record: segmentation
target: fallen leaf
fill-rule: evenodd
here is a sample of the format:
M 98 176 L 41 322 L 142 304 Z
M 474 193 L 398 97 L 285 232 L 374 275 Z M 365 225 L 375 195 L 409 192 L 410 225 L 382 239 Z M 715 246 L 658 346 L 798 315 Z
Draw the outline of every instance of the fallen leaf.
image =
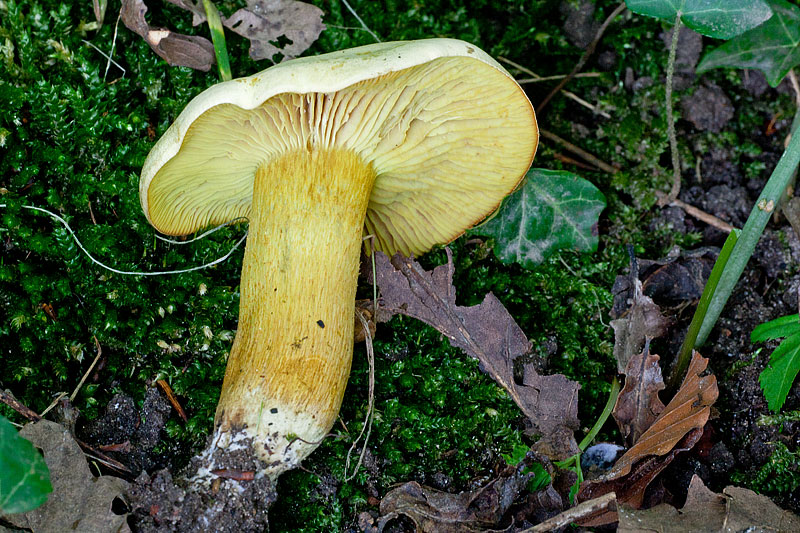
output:
M 625 506 L 619 506 L 619 533 L 636 533 L 641 532 L 676 533 L 746 531 L 800 531 L 800 518 L 789 512 L 781 509 L 766 497 L 744 488 L 729 486 L 723 490 L 723 494 L 717 494 L 706 488 L 701 479 L 695 474 L 690 482 L 685 505 L 679 510 L 667 504 L 662 504 L 646 510 L 638 510 Z
M 203 5 L 203 0 L 165 0 L 168 2 L 192 13 L 193 17 L 192 22 L 192 26 L 197 26 L 207 21 L 207 17 Z
M 612 413 L 619 426 L 627 447 L 639 440 L 640 436 L 650 427 L 658 416 L 664 409 L 664 405 L 659 398 L 658 393 L 665 388 L 662 377 L 658 355 L 650 353 L 648 344 L 644 350 L 630 359 L 625 372 L 625 383 L 617 398 L 615 406 Z
M 112 501 L 127 489 L 128 483 L 119 478 L 108 476 L 94 477 L 80 447 L 66 428 L 51 421 L 41 420 L 27 425 L 20 431 L 21 435 L 43 451 L 45 461 L 50 472 L 54 492 L 43 505 L 27 513 L 7 516 L 6 520 L 18 527 L 31 529 L 38 532 L 60 532 L 65 530 L 65 525 L 69 525 L 68 530 L 76 531 L 129 532 L 125 515 L 117 515 L 111 509 Z
M 654 532 L 673 533 L 688 533 L 702 531 L 711 532 L 720 531 L 724 523 L 726 510 L 726 498 L 717 494 L 706 488 L 699 476 L 694 475 L 691 480 L 686 499 L 685 505 L 679 510 L 669 504 L 661 504 L 646 510 L 639 510 L 623 505 L 618 506 L 619 522 L 618 533 Z
M 382 321 L 395 314 L 407 315 L 431 325 L 447 337 L 452 345 L 461 349 L 480 361 L 480 367 L 508 392 L 545 441 L 551 440 L 556 456 L 550 459 L 563 459 L 578 452 L 572 431 L 578 428 L 577 407 L 579 384 L 559 374 L 544 376 L 538 374 L 531 363 L 524 365 L 522 384 L 514 381 L 514 360 L 530 351 L 530 342 L 502 304 L 493 294 L 488 293 L 480 305 L 469 307 L 458 306 L 452 280 L 454 269 L 450 250 L 446 248 L 449 262 L 427 273 L 416 261 L 397 254 L 391 260 L 379 251 L 376 255 L 376 280 L 381 293 Z
M 641 505 L 646 487 L 674 458 L 677 453 L 691 449 L 703 433 L 703 429 L 710 415 L 710 408 L 719 395 L 715 375 L 701 376 L 709 362 L 695 351 L 685 378 L 678 392 L 652 424 L 626 453 L 617 461 L 608 474 L 596 480 L 585 482 L 579 490 L 578 499 L 582 502 L 610 492 L 616 492 L 618 502 L 637 508 Z M 607 512 L 603 515 L 581 523 L 585 526 L 594 526 L 614 522 L 617 518 L 616 513 Z
M 411 519 L 415 524 L 417 533 L 459 533 L 501 531 L 509 531 L 513 523 L 504 528 L 500 524 L 508 510 L 524 488 L 531 476 L 523 472 L 523 466 L 509 470 L 475 491 L 452 494 L 419 485 L 417 482 L 409 482 L 389 492 L 380 503 L 381 516 L 370 530 L 376 533 L 381 533 L 388 523 L 402 515 Z
M 317 39 L 326 26 L 322 22 L 323 11 L 316 6 L 295 0 L 248 0 L 247 8 L 239 9 L 226 19 L 223 19 L 223 24 L 236 33 L 251 41 L 249 56 L 254 60 L 271 59 L 277 54 L 282 54 L 284 60 L 290 59 L 301 54 Z M 287 42 L 283 45 L 276 46 L 282 36 Z
M 665 334 L 671 322 L 662 315 L 659 307 L 647 296 L 643 294 L 641 281 L 639 280 L 637 263 L 633 259 L 630 275 L 615 282 L 614 292 L 621 295 L 630 290 L 629 305 L 628 310 L 620 313 L 620 318 L 610 321 L 615 333 L 615 343 L 613 352 L 616 359 L 619 373 L 625 373 L 629 361 L 632 356 L 641 352 L 647 339 L 657 338 Z
M 779 507 L 766 497 L 744 488 L 732 486 L 728 486 L 723 490 L 723 494 L 728 497 L 726 510 L 727 514 L 724 526 L 724 531 L 751 531 L 755 530 L 794 531 L 800 531 L 800 517 Z
M 173 66 L 183 66 L 207 72 L 216 62 L 213 45 L 210 41 L 202 37 L 179 34 L 164 28 L 151 28 L 144 18 L 148 9 L 142 0 L 122 0 L 120 15 L 126 27 L 144 38 L 153 51 Z

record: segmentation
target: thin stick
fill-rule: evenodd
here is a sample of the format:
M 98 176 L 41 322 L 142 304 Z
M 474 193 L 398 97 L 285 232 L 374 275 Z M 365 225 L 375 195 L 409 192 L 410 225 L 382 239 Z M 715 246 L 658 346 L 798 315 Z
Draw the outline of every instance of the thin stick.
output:
M 583 67 L 594 52 L 604 33 L 612 21 L 626 9 L 626 4 L 623 0 L 617 7 L 606 19 L 600 27 L 593 40 L 586 49 L 576 65 L 573 68 L 569 75 L 565 78 L 555 87 L 551 91 L 536 108 L 538 112 L 542 111 L 556 94 L 563 89 L 566 84 L 573 79 L 576 75 Z
M 599 109 L 595 106 L 569 91 L 563 91 L 563 95 L 573 100 L 597 114 L 605 118 L 610 119 L 611 115 Z M 535 79 L 541 78 L 539 75 L 527 68 L 515 62 L 501 56 L 498 56 L 498 60 L 514 67 L 531 76 Z
M 729 233 L 734 229 L 731 225 L 715 216 L 703 211 L 698 208 L 684 202 L 679 199 L 674 199 L 669 205 L 683 209 L 686 213 L 695 218 L 727 233 Z
M 354 16 L 361 25 L 363 29 L 369 33 L 377 42 L 382 42 L 380 38 L 369 28 L 357 13 L 350 5 L 346 0 L 341 0 L 350 13 Z
M 25 418 L 31 421 L 38 421 L 42 418 L 38 414 L 20 402 L 10 393 L 0 389 L 0 402 L 5 404 Z
M 616 503 L 616 495 L 613 491 L 594 499 L 583 502 L 531 528 L 522 531 L 521 533 L 542 533 L 554 531 L 567 526 L 576 521 L 593 515 L 601 511 L 608 509 L 611 505 Z
M 517 83 L 521 84 L 536 83 L 540 82 L 562 80 L 568 77 L 570 75 L 555 75 L 551 76 L 532 78 L 516 79 Z M 577 73 L 572 77 L 577 78 L 594 78 L 602 76 L 602 73 L 598 72 L 590 72 L 586 73 Z
M 70 396 L 70 402 L 73 402 L 78 393 L 89 374 L 91 373 L 99 359 L 102 353 L 101 347 L 97 338 L 93 334 L 93 338 L 95 342 L 97 353 L 93 361 Z
M 666 98 L 666 110 L 667 128 L 671 152 L 671 160 L 673 168 L 673 181 L 669 194 L 658 199 L 659 206 L 668 205 L 677 198 L 680 191 L 681 183 L 681 171 L 677 140 L 675 129 L 672 96 L 674 72 L 678 39 L 681 27 L 681 11 L 679 10 L 676 16 L 668 59 L 665 90 Z
M 64 392 L 60 392 L 57 396 L 51 403 L 39 416 L 43 418 L 47 413 L 59 403 L 61 399 L 68 395 Z
M 569 151 L 581 157 L 588 162 L 594 165 L 604 171 L 613 174 L 618 172 L 618 169 L 604 162 L 588 152 L 552 133 L 546 130 L 540 129 L 539 132 L 541 136 L 562 146 Z
M 796 105 L 800 108 L 800 84 L 796 75 L 793 69 L 790 69 L 788 74 L 795 94 Z
M 365 332 L 365 340 L 369 364 L 369 377 L 368 408 L 365 423 L 360 432 L 348 451 L 344 470 L 345 472 L 344 481 L 348 482 L 354 478 L 362 464 L 367 448 L 368 441 L 371 433 L 374 409 L 374 391 L 375 375 L 374 352 L 371 335 L 368 322 L 360 311 L 356 309 L 356 315 L 359 319 Z M 347 472 L 349 468 L 351 454 L 364 433 L 366 428 L 366 434 L 358 461 L 352 474 L 348 476 Z

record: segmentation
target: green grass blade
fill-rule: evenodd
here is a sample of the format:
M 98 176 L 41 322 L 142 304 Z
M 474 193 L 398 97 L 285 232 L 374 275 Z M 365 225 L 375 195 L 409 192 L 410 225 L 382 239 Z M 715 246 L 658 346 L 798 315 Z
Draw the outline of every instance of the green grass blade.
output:
M 765 186 L 749 216 L 721 276 L 698 334 L 696 345 L 702 345 L 716 322 L 750 258 L 763 231 L 785 191 L 800 160 L 800 134 L 792 134 L 790 142 Z
M 232 79 L 232 75 L 226 45 L 224 30 L 219 13 L 211 0 L 203 0 L 203 5 L 206 15 L 211 35 L 220 76 L 221 81 L 228 81 Z
M 739 238 L 740 230 L 733 230 L 728 236 L 714 265 L 707 281 L 683 343 L 676 365 L 668 379 L 669 387 L 673 388 L 679 384 L 688 365 L 693 351 L 698 344 L 697 340 L 700 330 L 708 311 L 709 306 L 716 292 L 720 278 Z

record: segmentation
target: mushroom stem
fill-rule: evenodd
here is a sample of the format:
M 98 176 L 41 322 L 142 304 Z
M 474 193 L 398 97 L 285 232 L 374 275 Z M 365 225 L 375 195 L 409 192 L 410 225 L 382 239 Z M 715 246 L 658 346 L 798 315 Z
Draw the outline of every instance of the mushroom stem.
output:
M 341 404 L 352 362 L 355 295 L 365 214 L 376 175 L 371 165 L 364 162 L 356 153 L 344 150 L 319 150 L 310 148 L 294 150 L 263 165 L 256 170 L 248 239 L 243 260 L 238 331 L 229 358 L 215 420 L 214 444 L 221 448 L 250 437 L 256 456 L 268 463 L 264 473 L 275 479 L 283 471 L 293 468 L 317 447 L 334 423 Z

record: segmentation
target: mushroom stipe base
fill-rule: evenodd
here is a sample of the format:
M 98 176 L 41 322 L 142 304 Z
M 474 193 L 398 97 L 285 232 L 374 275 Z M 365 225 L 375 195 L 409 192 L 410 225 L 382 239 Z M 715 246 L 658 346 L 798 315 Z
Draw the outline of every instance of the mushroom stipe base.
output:
M 256 172 L 248 240 L 243 261 L 238 332 L 229 357 L 215 422 L 214 446 L 225 446 L 252 437 L 255 454 L 268 464 L 266 474 L 273 478 L 296 465 L 312 452 L 330 430 L 339 411 L 350 370 L 353 350 L 354 306 L 365 213 L 376 176 L 374 170 L 353 152 L 341 150 L 319 150 L 310 148 L 290 152 L 261 166 Z

